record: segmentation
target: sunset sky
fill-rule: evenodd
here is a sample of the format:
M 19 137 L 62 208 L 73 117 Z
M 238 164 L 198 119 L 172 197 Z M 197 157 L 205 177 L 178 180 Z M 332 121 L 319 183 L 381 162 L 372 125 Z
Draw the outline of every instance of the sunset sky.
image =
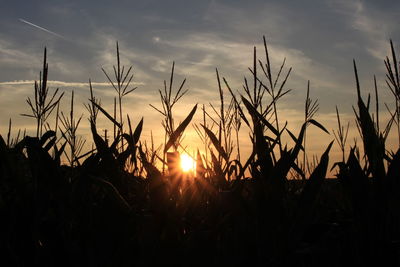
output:
M 310 1 L 93 1 L 18 1 L 1 0 L 0 16 L 0 134 L 6 135 L 9 117 L 13 122 L 13 130 L 28 128 L 28 133 L 34 134 L 34 121 L 18 114 L 31 112 L 25 101 L 27 97 L 32 96 L 34 80 L 39 78 L 45 45 L 48 50 L 49 76 L 51 90 L 58 87 L 67 94 L 63 100 L 63 112 L 68 112 L 67 106 L 72 90 L 76 91 L 76 114 L 84 114 L 80 132 L 83 136 L 88 134 L 87 113 L 83 106 L 89 97 L 88 82 L 89 78 L 93 81 L 96 96 L 102 99 L 104 107 L 111 111 L 115 91 L 109 86 L 101 68 L 111 72 L 115 60 L 115 43 L 119 41 L 122 64 L 128 66 L 133 65 L 135 86 L 139 88 L 124 100 L 125 111 L 129 113 L 135 124 L 144 116 L 144 138 L 148 138 L 152 129 L 156 138 L 162 137 L 161 116 L 148 105 L 160 106 L 157 90 L 162 88 L 164 79 L 168 80 L 172 62 L 176 63 L 176 87 L 186 76 L 189 92 L 176 108 L 176 121 L 182 120 L 196 103 L 207 105 L 211 102 L 218 105 L 218 93 L 215 68 L 219 69 L 221 76 L 225 77 L 236 91 L 242 92 L 243 76 L 252 77 L 247 68 L 252 65 L 253 46 L 257 46 L 259 58 L 264 60 L 262 36 L 266 36 L 275 73 L 284 57 L 288 66 L 294 68 L 286 88 L 293 90 L 278 105 L 282 123 L 289 121 L 288 128 L 297 133 L 303 117 L 307 80 L 311 81 L 311 97 L 319 99 L 320 109 L 316 117 L 329 131 L 336 128 L 335 105 L 340 109 L 344 121 L 350 121 L 352 130 L 349 144 L 354 144 L 352 138 L 356 135 L 352 105 L 356 105 L 356 93 L 352 62 L 353 58 L 357 61 L 364 96 L 373 91 L 373 74 L 377 76 L 382 111 L 385 103 L 393 107 L 394 99 L 385 84 L 385 71 L 383 60 L 390 50 L 389 39 L 393 40 L 400 57 L 400 1 L 352 1 L 340 0 Z M 319 154 L 333 138 L 318 131 L 310 131 L 310 154 Z M 191 126 L 187 133 L 187 143 L 196 139 Z M 110 124 L 104 119 L 100 127 L 111 129 Z M 243 124 L 243 137 L 247 139 L 248 131 Z M 387 114 L 382 113 L 382 124 L 386 123 Z M 396 136 L 392 135 L 389 144 L 395 144 Z M 202 116 L 197 112 L 196 120 Z

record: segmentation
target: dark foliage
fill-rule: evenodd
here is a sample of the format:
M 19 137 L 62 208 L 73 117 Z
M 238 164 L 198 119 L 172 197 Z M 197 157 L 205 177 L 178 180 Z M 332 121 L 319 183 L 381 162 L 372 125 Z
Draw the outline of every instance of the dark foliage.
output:
M 327 133 L 327 129 L 308 115 L 297 136 L 278 123 L 277 100 L 288 92 L 283 89 L 291 68 L 280 86 L 276 86 L 283 64 L 276 79 L 272 78 L 267 46 L 264 41 L 267 64 L 257 60 L 255 49 L 253 69 L 254 90 L 245 82 L 245 94 L 237 98 L 225 80 L 233 100 L 226 111 L 223 107 L 224 96 L 217 71 L 221 103 L 216 132 L 206 121 L 206 115 L 211 118 L 203 106 L 204 120 L 197 132 L 204 130 L 202 137 L 212 159 L 197 154 L 197 175 L 186 174 L 170 164 L 177 164 L 181 137 L 197 111 L 196 104 L 184 121 L 175 129 L 172 114 L 172 106 L 186 93 L 181 93 L 184 81 L 171 101 L 173 66 L 169 90 L 160 91 L 163 111 L 156 109 L 164 116 L 165 144 L 161 158 L 154 147 L 150 148 L 139 139 L 145 122 L 142 118 L 133 131 L 128 115 L 128 126 L 123 127 L 121 98 L 133 90 L 125 92 L 124 81 L 130 74 L 131 67 L 124 77 L 117 50 L 116 88 L 119 99 L 119 120 L 103 109 L 91 90 L 91 98 L 87 108 L 90 112 L 90 124 L 95 149 L 83 155 L 73 148 L 74 144 L 69 141 L 71 149 L 70 166 L 62 165 L 60 159 L 68 141 L 73 139 L 79 123 L 74 123 L 73 112 L 65 125 L 74 134 L 57 139 L 56 132 L 49 130 L 40 135 L 47 118 L 34 115 L 38 122 L 37 138 L 26 136 L 21 140 L 5 141 L 0 135 L 0 263 L 4 266 L 116 266 L 157 265 L 191 266 L 198 265 L 337 266 L 371 264 L 395 266 L 400 264 L 400 150 L 390 153 L 385 147 L 387 133 L 396 117 L 397 108 L 384 132 L 379 132 L 378 118 L 374 120 L 362 98 L 356 66 L 354 62 L 358 99 L 357 123 L 363 141 L 365 158 L 358 157 L 358 148 L 353 146 L 345 162 L 345 140 L 347 135 L 341 127 L 338 114 L 339 130 L 337 139 L 343 154 L 343 160 L 334 164 L 338 167 L 337 179 L 326 179 L 332 140 L 307 178 L 304 169 L 297 165 L 300 151 L 305 151 L 306 128 L 312 125 Z M 253 151 L 244 164 L 232 157 L 233 146 L 230 135 L 235 115 L 250 128 Z M 110 143 L 98 133 L 95 121 L 99 110 L 119 129 Z M 393 93 L 398 94 L 397 60 L 393 49 L 393 68 L 388 58 L 386 62 Z M 292 148 L 284 147 L 280 138 L 286 131 L 295 143 Z M 257 75 L 257 61 L 260 65 L 268 81 L 263 83 Z M 47 64 L 45 63 L 43 79 L 40 87 L 46 95 Z M 157 158 L 170 167 L 168 171 L 157 169 L 155 162 Z M 263 96 L 266 91 L 272 96 L 271 102 L 263 106 Z M 290 170 L 297 172 L 303 179 L 291 179 Z M 307 100 L 313 116 L 316 111 L 307 93 Z M 50 101 L 50 111 L 57 105 Z M 251 179 L 245 176 L 246 171 L 251 173 Z M 171 147 L 176 151 L 167 152 Z

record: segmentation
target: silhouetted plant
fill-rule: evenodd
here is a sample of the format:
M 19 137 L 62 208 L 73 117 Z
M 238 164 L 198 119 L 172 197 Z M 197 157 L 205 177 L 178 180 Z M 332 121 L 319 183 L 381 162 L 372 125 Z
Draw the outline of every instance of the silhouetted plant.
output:
M 310 88 L 310 81 L 308 81 L 307 86 L 307 93 L 305 103 L 305 119 L 304 121 L 306 122 L 312 119 L 317 112 L 319 108 L 318 100 L 313 100 L 311 99 L 309 94 Z M 303 145 L 303 171 L 305 175 L 307 163 L 306 143 L 306 139 L 307 135 L 305 130 Z
M 34 90 L 34 98 L 33 102 L 28 96 L 27 102 L 32 111 L 32 115 L 26 114 L 20 114 L 23 116 L 31 117 L 36 119 L 37 124 L 36 135 L 38 137 L 42 136 L 42 132 L 46 121 L 54 109 L 58 104 L 64 94 L 65 93 L 58 94 L 59 89 L 57 88 L 54 92 L 52 96 L 48 100 L 49 87 L 47 86 L 48 76 L 48 65 L 46 60 L 46 56 L 47 52 L 45 47 L 44 52 L 43 70 L 40 74 L 39 82 L 35 81 Z
M 335 139 L 339 146 L 341 150 L 342 154 L 342 162 L 346 161 L 345 160 L 345 151 L 348 133 L 350 123 L 348 122 L 347 126 L 346 127 L 342 125 L 340 118 L 339 112 L 337 106 L 336 107 L 336 113 L 338 125 L 338 129 L 336 133 L 335 130 L 332 130 L 333 133 L 335 137 Z
M 165 132 L 164 138 L 165 144 L 163 152 L 163 174 L 164 172 L 164 167 L 166 160 L 165 153 L 172 147 L 176 153 L 181 143 L 181 139 L 184 131 L 189 124 L 193 117 L 195 113 L 197 108 L 197 103 L 189 114 L 180 124 L 176 129 L 175 126 L 173 110 L 174 106 L 188 91 L 188 89 L 184 90 L 182 89 L 187 79 L 184 79 L 176 92 L 174 96 L 172 90 L 174 78 L 174 72 L 175 62 L 173 62 L 171 72 L 170 81 L 167 89 L 167 83 L 164 79 L 164 91 L 158 90 L 160 97 L 162 108 L 160 109 L 151 104 L 150 105 L 151 107 L 161 114 L 164 118 L 161 124 L 164 128 Z
M 400 175 L 400 149 L 395 152 L 387 150 L 387 137 L 399 111 L 389 111 L 391 117 L 385 128 L 380 129 L 378 92 L 375 77 L 376 117 L 369 113 L 369 101 L 363 102 L 356 66 L 354 62 L 357 93 L 356 121 L 364 148 L 360 150 L 356 141 L 345 160 L 345 150 L 349 125 L 343 126 L 337 109 L 338 131 L 333 131 L 342 153 L 342 160 L 333 166 L 338 168 L 337 179 L 326 179 L 332 140 L 319 158 L 315 156 L 300 168 L 297 164 L 301 150 L 305 150 L 306 128 L 311 125 L 328 132 L 313 116 L 318 108 L 318 103 L 310 98 L 308 88 L 305 106 L 305 120 L 296 136 L 288 128 L 288 123 L 278 123 L 277 100 L 288 92 L 284 88 L 290 69 L 279 86 L 278 81 L 285 63 L 281 67 L 276 78 L 272 79 L 268 52 L 264 37 L 267 64 L 261 64 L 253 50 L 252 87 L 245 78 L 243 93 L 233 91 L 224 77 L 223 81 L 231 96 L 228 106 L 217 71 L 220 107 L 210 106 L 216 114 L 211 116 L 203 105 L 203 122 L 195 127 L 204 143 L 205 157 L 197 153 L 196 176 L 185 175 L 179 168 L 177 174 L 165 174 L 156 167 L 157 160 L 166 165 L 165 155 L 173 147 L 175 157 L 185 148 L 182 144 L 182 135 L 193 119 L 197 108 L 196 104 L 177 128 L 174 121 L 173 107 L 184 94 L 184 80 L 176 93 L 173 93 L 174 63 L 172 68 L 169 86 L 164 81 L 164 90 L 159 91 L 163 108 L 152 107 L 162 114 L 165 139 L 163 144 L 156 147 L 151 133 L 151 143 L 141 140 L 143 117 L 134 129 L 128 114 L 123 129 L 121 93 L 118 117 L 116 98 L 112 115 L 105 110 L 94 96 L 90 81 L 90 102 L 86 106 L 95 149 L 79 156 L 75 133 L 82 118 L 74 119 L 73 93 L 69 116 L 57 112 L 56 123 L 60 120 L 62 132 L 66 141 L 58 148 L 55 130 L 41 134 L 40 126 L 49 127 L 45 119 L 39 126 L 37 136 L 12 139 L 10 119 L 6 141 L 0 136 L 0 246 L 5 253 L 1 260 L 8 266 L 53 265 L 77 266 L 186 265 L 195 263 L 203 265 L 219 265 L 224 264 L 286 266 L 300 265 L 319 266 L 329 263 L 334 266 L 368 264 L 400 265 L 397 256 L 400 234 Z M 249 127 L 252 149 L 248 158 L 241 163 L 238 133 L 242 122 Z M 110 120 L 115 128 L 114 139 L 99 134 L 97 127 L 98 111 Z M 70 154 L 71 166 L 63 166 L 59 159 L 68 143 L 75 152 Z M 287 133 L 294 143 L 292 147 L 281 145 L 282 135 Z M 239 157 L 232 160 L 233 142 L 235 133 Z M 291 180 L 291 169 L 304 177 L 304 181 Z M 125 72 L 114 67 L 117 79 Z M 258 64 L 263 68 L 261 79 L 257 70 Z M 263 97 L 266 92 L 271 96 L 270 101 Z
M 119 46 L 117 41 L 116 45 L 117 53 L 116 52 L 117 60 L 117 66 L 113 65 L 114 75 L 115 81 L 112 80 L 107 72 L 102 68 L 103 72 L 114 89 L 118 95 L 118 102 L 119 116 L 120 132 L 123 133 L 123 117 L 122 106 L 123 108 L 122 101 L 123 97 L 124 97 L 132 92 L 138 88 L 130 86 L 133 79 L 132 66 L 129 67 L 127 71 L 123 65 L 121 68 L 120 57 Z M 121 149 L 123 150 L 124 144 L 122 139 Z M 114 133 L 116 132 L 114 127 Z M 116 120 L 115 115 L 114 118 Z M 115 138 L 115 134 L 114 134 L 114 138 Z
M 386 58 L 384 62 L 387 70 L 386 78 L 386 83 L 388 87 L 392 93 L 395 99 L 395 106 L 396 108 L 394 113 L 395 115 L 395 122 L 397 126 L 399 142 L 399 146 L 400 144 L 400 75 L 399 71 L 400 65 L 400 61 L 397 61 L 396 55 L 394 47 L 392 40 L 390 40 L 391 51 L 392 55 L 392 63 L 390 60 L 388 56 Z
M 71 97 L 70 112 L 69 117 L 65 116 L 63 112 L 61 112 L 60 119 L 63 129 L 60 128 L 61 134 L 68 144 L 70 151 L 69 156 L 64 149 L 64 153 L 71 167 L 73 167 L 81 153 L 86 141 L 82 137 L 77 135 L 77 131 L 82 118 L 83 114 L 76 120 L 74 116 L 74 91 L 72 91 Z

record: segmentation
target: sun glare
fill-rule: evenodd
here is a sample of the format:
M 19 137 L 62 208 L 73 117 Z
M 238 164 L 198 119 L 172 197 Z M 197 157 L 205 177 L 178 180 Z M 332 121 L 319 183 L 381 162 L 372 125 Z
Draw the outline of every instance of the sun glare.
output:
M 186 154 L 182 154 L 180 157 L 180 162 L 181 168 L 183 172 L 187 172 L 194 171 L 196 163 L 195 162 L 190 156 Z

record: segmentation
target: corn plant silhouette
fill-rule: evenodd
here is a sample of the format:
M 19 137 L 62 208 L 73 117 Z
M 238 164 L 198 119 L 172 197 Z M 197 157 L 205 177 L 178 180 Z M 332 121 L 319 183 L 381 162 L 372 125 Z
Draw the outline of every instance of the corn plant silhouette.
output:
M 320 131 L 328 133 L 325 127 L 314 118 L 319 106 L 317 100 L 311 99 L 308 85 L 305 103 L 305 120 L 296 133 L 287 122 L 281 122 L 278 101 L 290 92 L 285 86 L 292 68 L 285 71 L 285 59 L 274 77 L 268 49 L 264 38 L 265 62 L 257 58 L 257 49 L 253 49 L 253 66 L 249 69 L 251 78 L 244 78 L 242 90 L 236 90 L 216 71 L 220 104 L 202 105 L 202 121 L 194 126 L 202 141 L 203 153 L 197 152 L 196 173 L 192 178 L 180 170 L 176 173 L 164 172 L 170 154 L 184 150 L 183 135 L 188 126 L 195 121 L 197 103 L 180 123 L 176 123 L 176 104 L 188 91 L 184 89 L 185 79 L 175 91 L 174 84 L 174 62 L 169 80 L 159 92 L 162 107 L 151 106 L 162 115 L 162 124 L 165 134 L 164 141 L 157 147 L 151 133 L 151 141 L 144 140 L 141 133 L 145 125 L 142 117 L 134 128 L 133 117 L 123 113 L 123 97 L 130 92 L 131 71 L 120 66 L 119 49 L 117 44 L 117 64 L 114 68 L 116 83 L 106 74 L 117 93 L 113 115 L 105 110 L 89 82 L 89 101 L 86 106 L 94 147 L 88 153 L 81 154 L 82 142 L 78 141 L 77 130 L 83 116 L 75 117 L 73 92 L 71 98 L 69 114 L 60 111 L 60 100 L 63 95 L 57 91 L 48 99 L 48 70 L 45 51 L 43 72 L 40 81 L 35 83 L 35 98 L 27 101 L 37 125 L 35 138 L 18 131 L 16 138 L 9 119 L 7 138 L 0 137 L 0 246 L 4 253 L 1 263 L 6 266 L 61 266 L 204 265 L 234 265 L 305 266 L 378 264 L 398 267 L 398 241 L 400 237 L 400 175 L 400 149 L 390 147 L 387 140 L 398 122 L 398 106 L 385 105 L 391 115 L 385 126 L 380 116 L 377 78 L 374 76 L 375 114 L 370 113 L 370 96 L 365 103 L 357 67 L 354 60 L 355 87 L 357 96 L 354 112 L 361 143 L 348 147 L 347 140 L 350 124 L 344 122 L 336 106 L 337 128 L 318 159 L 312 161 L 306 158 L 306 135 L 308 127 L 315 127 Z M 391 42 L 392 60 L 386 59 L 388 87 L 398 105 L 398 62 Z M 104 115 L 116 128 L 114 139 L 103 138 L 98 131 L 99 114 Z M 337 179 L 326 179 L 334 139 L 341 153 L 341 159 L 331 167 L 337 170 Z M 246 140 L 239 138 L 239 129 L 249 131 L 250 154 L 240 156 L 239 142 L 245 145 Z M 56 109 L 55 130 L 50 130 L 49 115 Z M 302 177 L 302 181 L 293 179 L 293 173 Z M 62 164 L 62 153 L 69 163 Z M 290 143 L 282 144 L 286 134 Z M 238 156 L 234 156 L 235 138 Z M 62 134 L 57 138 L 57 128 Z M 155 164 L 158 159 L 163 167 Z
M 28 114 L 20 114 L 23 116 L 31 117 L 36 119 L 36 136 L 38 137 L 42 136 L 44 126 L 46 121 L 65 93 L 58 94 L 59 90 L 58 88 L 54 91 L 53 95 L 48 99 L 49 87 L 47 86 L 48 78 L 48 64 L 46 60 L 47 51 L 45 47 L 44 52 L 43 69 L 40 75 L 39 82 L 35 81 L 34 88 L 34 98 L 33 102 L 28 96 L 27 102 L 32 111 L 32 115 Z

